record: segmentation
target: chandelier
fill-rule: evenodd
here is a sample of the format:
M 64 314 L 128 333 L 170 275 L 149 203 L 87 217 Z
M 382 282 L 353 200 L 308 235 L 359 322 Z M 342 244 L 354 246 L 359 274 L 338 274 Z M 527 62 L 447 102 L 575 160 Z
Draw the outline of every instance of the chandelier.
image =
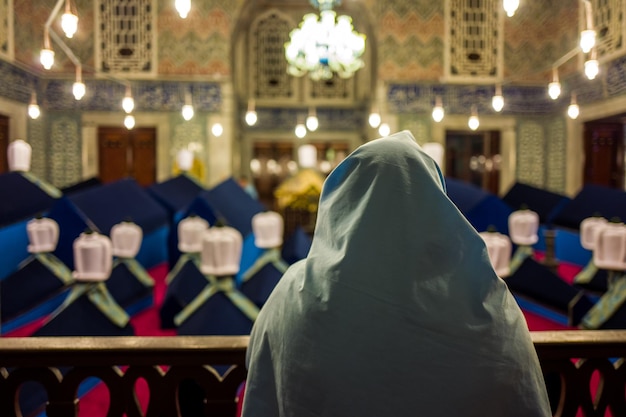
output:
M 285 53 L 288 64 L 288 73 L 295 76 L 302 76 L 307 73 L 314 80 L 330 80 L 335 72 L 340 78 L 348 78 L 365 65 L 361 58 L 365 49 L 365 36 L 353 30 L 351 17 L 346 15 L 336 16 L 336 12 L 332 10 L 333 6 L 340 5 L 341 0 L 310 0 L 311 4 L 320 10 L 320 17 L 312 13 L 305 15 L 300 25 L 290 33 L 290 41 L 285 44 Z

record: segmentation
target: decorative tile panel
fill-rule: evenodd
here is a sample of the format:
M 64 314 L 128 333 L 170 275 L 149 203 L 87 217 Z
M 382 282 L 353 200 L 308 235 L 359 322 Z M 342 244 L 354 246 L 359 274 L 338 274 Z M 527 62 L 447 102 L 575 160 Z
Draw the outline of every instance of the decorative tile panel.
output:
M 277 10 L 272 10 L 260 16 L 253 22 L 248 35 L 248 48 L 250 83 L 254 98 L 275 98 L 292 99 L 295 95 L 295 86 L 296 78 L 287 74 L 287 62 L 285 58 L 285 43 L 289 41 L 289 34 L 294 25 L 290 18 Z
M 47 159 L 50 153 L 48 149 L 48 142 L 46 133 L 46 116 L 42 115 L 41 117 L 35 120 L 28 119 L 28 141 L 32 148 L 31 161 L 31 172 L 37 177 L 46 181 L 50 181 L 49 173 L 47 168 Z
M 0 0 L 0 57 L 10 60 L 13 58 L 13 0 Z
M 132 81 L 131 86 L 132 94 L 135 101 L 135 111 L 179 111 L 185 103 L 184 93 L 185 88 L 191 89 L 193 96 L 193 103 L 196 111 L 217 112 L 221 110 L 221 86 L 216 83 L 186 83 L 150 81 Z M 125 95 L 126 87 L 122 84 L 106 80 L 91 80 L 85 81 L 87 93 L 82 100 L 76 101 L 71 93 L 72 81 L 52 80 L 47 84 L 44 96 L 47 106 L 56 110 L 106 111 L 118 109 L 122 112 L 121 103 Z
M 596 44 L 595 48 L 600 59 L 604 57 L 606 58 L 624 52 L 626 46 L 624 42 L 625 20 L 624 22 L 625 0 L 591 0 L 591 5 L 592 15 L 591 22 L 596 33 Z
M 431 119 L 426 115 L 402 115 L 398 121 L 399 131 L 408 130 L 413 134 L 418 144 L 422 145 L 432 141 L 431 134 Z
M 79 121 L 75 115 L 55 114 L 48 117 L 49 123 L 50 141 L 49 145 L 50 157 L 50 180 L 52 184 L 59 188 L 63 188 L 78 183 L 81 179 L 81 144 L 79 130 Z
M 445 75 L 453 79 L 459 77 L 466 79 L 469 77 L 497 79 L 502 72 L 502 36 L 500 20 L 501 3 L 495 0 L 446 0 L 449 4 L 450 14 L 445 17 L 448 21 L 449 32 L 445 35 L 449 38 L 449 43 L 445 53 L 449 55 L 449 67 L 445 69 Z
M 546 144 L 546 181 L 544 185 L 547 189 L 557 193 L 565 194 L 566 190 L 566 155 L 567 143 L 565 119 L 562 117 L 556 117 L 546 121 L 546 136 L 545 140 Z
M 540 122 L 529 120 L 520 122 L 518 130 L 517 151 L 517 174 L 516 172 L 517 181 L 541 188 L 544 184 L 545 172 L 544 141 L 544 128 Z
M 298 120 L 306 118 L 306 111 L 294 109 L 270 108 L 257 108 L 258 122 L 252 127 L 245 125 L 243 127 L 249 131 L 293 131 Z M 342 109 L 331 109 L 317 108 L 316 111 L 319 122 L 319 131 L 329 130 L 334 131 L 357 131 L 361 129 L 365 122 L 362 110 Z
M 98 60 L 97 71 L 105 73 L 133 75 L 146 74 L 152 74 L 156 72 L 156 51 L 155 47 L 156 35 L 154 28 L 156 28 L 156 22 L 154 10 L 155 0 L 99 0 L 96 6 L 96 21 L 97 25 L 96 40 Z

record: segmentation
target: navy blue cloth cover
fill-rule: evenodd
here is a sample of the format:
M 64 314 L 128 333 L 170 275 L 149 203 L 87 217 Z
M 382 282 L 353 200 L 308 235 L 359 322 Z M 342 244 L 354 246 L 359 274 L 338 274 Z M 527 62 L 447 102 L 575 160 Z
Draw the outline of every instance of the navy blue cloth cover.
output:
M 513 209 L 506 204 L 498 197 L 471 184 L 452 178 L 445 178 L 447 194 L 450 199 L 478 232 L 486 231 L 490 226 L 494 226 L 499 233 L 508 234 L 508 217 L 512 213 Z
M 168 285 L 164 299 L 159 311 L 161 328 L 166 329 L 171 329 L 176 327 L 173 320 L 175 316 L 203 290 L 207 284 L 207 280 L 192 261 L 188 261 L 181 269 Z
M 149 195 L 134 179 L 128 178 L 73 194 L 68 198 L 91 219 L 98 228 L 99 232 L 108 235 L 112 226 L 120 222 L 130 219 L 142 228 L 144 235 L 148 234 L 168 223 L 168 216 L 166 210 Z
M 194 199 L 200 192 L 204 190 L 198 183 L 190 178 L 186 175 L 180 175 L 163 182 L 151 185 L 146 189 L 151 196 L 165 207 L 173 217 L 175 213 L 177 213 L 184 210 Z
M 535 302 L 548 307 L 565 314 L 568 318 L 571 325 L 577 325 L 588 310 L 594 304 L 583 294 L 580 289 L 570 285 L 564 281 L 557 275 L 545 266 L 541 264 L 529 257 L 525 259 L 521 266 L 510 276 L 505 279 L 505 282 L 513 294 L 522 296 Z M 573 308 L 575 303 L 578 307 L 574 312 Z
M 502 201 L 515 210 L 521 209 L 524 205 L 529 209 L 534 211 L 539 215 L 540 223 L 545 224 L 551 224 L 560 211 L 572 200 L 565 196 L 546 190 L 541 189 L 527 184 L 519 183 L 515 183 L 502 198 Z
M 134 329 L 130 322 L 124 327 L 120 328 L 114 323 L 92 303 L 86 295 L 82 295 L 73 302 L 62 311 L 54 316 L 33 334 L 33 336 L 134 336 Z
M 143 189 L 134 179 L 128 178 L 73 194 L 68 198 L 95 224 L 96 230 L 105 235 L 109 235 L 111 229 L 114 225 L 123 221 L 131 220 L 143 229 L 143 242 L 139 253 L 135 258 L 146 268 L 150 268 L 162 262 L 167 261 L 167 238 L 170 228 L 170 223 L 168 213 L 164 207 L 160 204 Z
M 622 190 L 611 188 L 604 186 L 588 184 L 583 187 L 580 191 L 559 213 L 554 220 L 554 225 L 572 229 L 578 230 L 582 221 L 587 218 L 598 214 L 608 219 L 615 217 L 619 217 L 622 221 L 626 221 L 626 193 Z
M 54 204 L 56 198 L 51 196 L 42 189 L 18 172 L 9 172 L 11 173 L 0 174 L 0 228 L 10 224 L 29 219 L 45 212 Z
M 148 305 L 152 305 L 153 288 L 144 286 L 123 262 L 112 268 L 111 275 L 105 284 L 109 292 L 119 305 L 127 311 L 139 303 L 146 304 L 146 299 Z
M 26 313 L 47 300 L 64 291 L 67 287 L 55 274 L 37 259 L 33 257 L 29 259 L 15 272 L 1 281 L 0 282 L 0 316 L 3 323 L 11 320 L 22 314 Z

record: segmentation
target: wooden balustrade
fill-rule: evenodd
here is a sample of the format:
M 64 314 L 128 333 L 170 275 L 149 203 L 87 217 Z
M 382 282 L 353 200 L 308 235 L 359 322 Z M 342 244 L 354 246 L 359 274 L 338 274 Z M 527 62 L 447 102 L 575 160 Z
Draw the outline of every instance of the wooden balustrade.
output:
M 149 401 L 145 415 L 149 417 L 180 416 L 177 398 L 178 387 L 182 381 L 193 380 L 208 394 L 202 405 L 205 416 L 230 417 L 235 416 L 237 391 L 246 376 L 244 361 L 248 337 L 179 336 L 175 337 L 98 337 L 0 338 L 0 415 L 4 417 L 21 416 L 18 395 L 21 385 L 28 381 L 36 381 L 47 393 L 47 404 L 42 404 L 48 417 L 75 417 L 81 400 L 77 399 L 78 386 L 87 378 L 96 377 L 106 385 L 111 399 L 107 416 L 139 417 L 143 415 L 136 397 L 137 380 L 144 379 L 149 391 Z M 551 382 L 551 390 L 558 389 L 555 401 L 555 417 L 574 417 L 580 407 L 586 417 L 604 416 L 608 407 L 614 417 L 626 416 L 626 369 L 621 358 L 626 357 L 626 331 L 553 331 L 531 333 L 544 371 Z M 230 369 L 221 375 L 214 370 L 213 365 L 221 370 Z M 592 386 L 598 386 L 596 392 L 590 391 Z

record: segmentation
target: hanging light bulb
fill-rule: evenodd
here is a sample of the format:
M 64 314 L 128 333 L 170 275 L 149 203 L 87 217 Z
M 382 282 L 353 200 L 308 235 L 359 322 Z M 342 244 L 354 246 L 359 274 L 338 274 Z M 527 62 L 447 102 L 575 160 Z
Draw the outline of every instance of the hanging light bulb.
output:
M 175 7 L 179 15 L 183 19 L 187 17 L 191 7 L 191 1 L 189 0 L 175 0 Z
M 134 100 L 131 93 L 131 88 L 129 84 L 127 87 L 126 85 L 126 91 L 125 96 L 122 102 L 122 107 L 126 113 L 130 114 L 133 110 L 135 105 Z
M 548 89 L 548 93 L 551 99 L 555 100 L 560 96 L 561 92 L 561 87 L 558 76 L 558 70 L 557 68 L 553 68 L 553 81 L 549 84 Z
M 495 94 L 492 98 L 492 106 L 495 111 L 498 112 L 502 111 L 502 110 L 504 106 L 504 98 L 503 98 L 501 85 L 497 84 L 496 87 Z
M 381 123 L 378 129 L 378 131 L 381 137 L 385 137 L 389 135 L 391 131 L 390 126 L 389 127 L 388 123 Z
M 184 119 L 184 120 L 189 121 L 194 115 L 194 109 L 192 103 L 192 96 L 190 91 L 186 91 L 185 94 L 185 103 L 182 107 L 182 115 Z
M 54 63 L 54 56 L 55 54 L 51 47 L 50 42 L 49 34 L 47 28 L 44 31 L 44 47 L 40 53 L 40 61 L 45 70 L 50 70 Z
M 440 96 L 437 96 L 435 100 L 435 105 L 432 111 L 432 117 L 435 122 L 440 122 L 443 120 L 445 113 L 444 109 L 442 105 L 442 101 Z
M 248 104 L 248 108 L 245 117 L 246 124 L 249 126 L 253 126 L 257 123 L 258 119 L 258 117 L 257 113 L 255 109 L 255 103 L 253 99 L 249 99 Z
M 514 16 L 514 15 L 517 10 L 519 6 L 519 0 L 503 0 L 503 7 L 506 12 L 508 17 L 510 17 Z
M 570 105 L 568 107 L 567 112 L 568 116 L 572 119 L 576 119 L 579 116 L 580 110 L 576 100 L 576 95 L 572 92 Z
M 381 121 L 381 116 L 377 109 L 373 108 L 370 114 L 369 115 L 368 121 L 369 125 L 373 128 L 377 128 L 380 124 L 382 120 Z
M 595 46 L 596 34 L 595 30 L 590 29 L 581 31 L 580 42 L 580 47 L 583 53 L 587 53 Z
M 31 119 L 37 119 L 40 115 L 41 114 L 39 105 L 37 103 L 36 93 L 32 92 L 31 96 L 31 100 L 29 105 L 28 108 L 28 114 Z
M 476 106 L 472 106 L 471 111 L 471 115 L 468 120 L 468 126 L 471 130 L 475 130 L 478 128 L 480 124 L 477 112 Z
M 125 117 L 124 122 L 124 126 L 129 130 L 133 129 L 135 125 L 135 117 L 131 114 L 127 114 Z
M 221 137 L 221 136 L 223 133 L 223 127 L 221 123 L 218 122 L 214 124 L 213 125 L 211 129 L 212 134 L 216 137 Z
M 182 106 L 182 115 L 184 119 L 184 120 L 188 121 L 192 119 L 194 115 L 194 109 L 192 105 L 190 104 L 186 104 Z
M 74 83 L 72 88 L 73 94 L 76 100 L 81 100 L 84 96 L 86 92 L 86 88 L 84 83 L 82 81 L 82 68 L 79 64 L 76 68 L 76 80 Z
M 586 23 L 586 30 L 581 31 L 580 38 L 580 47 L 583 53 L 588 53 L 595 46 L 596 38 L 596 33 L 593 27 L 593 23 L 592 6 L 590 1 L 584 0 Z
M 316 110 L 312 107 L 309 111 L 309 113 L 305 123 L 306 123 L 306 126 L 309 131 L 316 131 L 319 126 L 319 121 L 316 115 Z
M 590 59 L 584 63 L 584 70 L 585 74 L 589 80 L 595 79 L 599 72 L 599 65 L 598 61 L 596 57 L 595 49 L 592 49 Z
M 295 127 L 294 131 L 296 136 L 301 139 L 305 137 L 307 133 L 307 131 L 306 127 L 303 123 L 299 122 Z
M 61 18 L 61 26 L 67 38 L 72 38 L 77 31 L 78 20 L 78 16 L 72 13 L 70 4 L 72 0 L 66 0 L 65 5 L 65 12 Z

